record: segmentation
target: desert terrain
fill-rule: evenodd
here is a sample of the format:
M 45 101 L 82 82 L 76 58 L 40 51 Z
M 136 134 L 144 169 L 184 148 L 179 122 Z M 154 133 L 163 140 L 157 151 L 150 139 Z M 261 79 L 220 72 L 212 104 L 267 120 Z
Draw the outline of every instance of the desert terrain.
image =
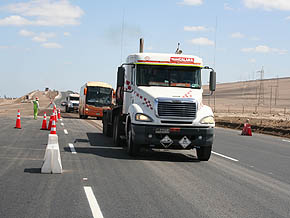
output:
M 39 106 L 40 106 L 38 115 L 42 116 L 43 115 L 43 111 L 45 110 L 50 112 L 51 111 L 46 109 L 52 108 L 50 104 L 58 94 L 58 92 L 56 91 L 33 91 L 27 94 L 26 94 L 19 98 L 13 99 L 0 99 L 0 116 L 4 116 L 9 117 L 14 116 L 16 117 L 18 109 L 19 111 L 20 109 L 21 117 L 33 117 L 33 105 L 32 101 L 37 97 L 39 98 Z
M 218 84 L 217 85 L 215 96 L 205 97 L 204 104 L 210 105 L 213 109 L 215 113 L 215 119 L 218 126 L 242 129 L 241 128 L 248 118 L 253 130 L 256 132 L 261 132 L 276 135 L 290 137 L 290 77 L 285 78 L 279 78 L 263 80 L 263 83 L 259 80 L 255 80 L 239 82 Z M 207 90 L 207 86 L 203 89 Z
M 211 106 L 214 110 L 215 118 L 217 126 L 230 128 L 241 129 L 243 128 L 243 124 L 249 119 L 253 132 L 265 133 L 279 136 L 290 137 L 290 77 L 269 79 L 263 81 L 263 83 L 257 80 L 229 83 L 217 84 L 215 95 L 208 97 L 204 97 L 204 104 Z M 39 115 L 42 115 L 44 110 L 51 108 L 50 104 L 58 94 L 58 91 L 33 91 L 17 99 L 0 99 L 0 116 L 16 116 L 18 108 L 21 112 L 21 116 L 28 117 L 33 117 L 33 106 L 32 101 L 35 97 L 39 97 L 40 109 Z M 204 87 L 205 92 L 207 91 L 208 87 Z

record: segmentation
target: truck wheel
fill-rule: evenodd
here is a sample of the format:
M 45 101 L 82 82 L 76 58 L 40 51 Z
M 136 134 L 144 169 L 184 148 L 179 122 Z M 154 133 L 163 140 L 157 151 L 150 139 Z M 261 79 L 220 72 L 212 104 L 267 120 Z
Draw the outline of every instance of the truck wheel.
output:
M 66 105 L 65 110 L 66 114 L 68 111 L 68 107 Z
M 113 129 L 113 136 L 114 144 L 117 146 L 122 146 L 122 138 L 121 140 L 120 135 L 121 125 L 119 117 L 120 118 L 117 114 L 114 118 Z
M 208 161 L 210 158 L 211 154 L 212 146 L 206 146 L 208 147 L 204 147 L 196 148 L 197 154 L 198 159 L 201 161 Z
M 127 151 L 130 156 L 134 156 L 133 157 L 138 155 L 140 151 L 140 146 L 136 144 L 133 142 L 132 133 L 132 129 L 131 124 L 129 124 L 127 138 Z
M 108 113 L 104 114 L 102 119 L 103 127 L 103 134 L 106 136 L 111 137 L 112 135 L 112 126 L 108 124 L 107 119 L 108 121 L 108 117 L 107 114 Z
M 103 135 L 108 136 L 107 133 L 108 135 L 108 126 L 105 116 L 103 116 L 103 121 L 102 119 L 103 127 Z

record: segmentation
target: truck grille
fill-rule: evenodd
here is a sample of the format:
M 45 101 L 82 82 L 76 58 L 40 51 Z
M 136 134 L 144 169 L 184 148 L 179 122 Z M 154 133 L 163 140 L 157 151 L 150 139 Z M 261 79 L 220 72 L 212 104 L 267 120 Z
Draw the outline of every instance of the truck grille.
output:
M 161 117 L 172 117 L 191 118 L 195 118 L 196 116 L 196 109 L 197 111 L 196 103 L 194 102 L 177 102 L 179 103 L 173 102 L 161 102 L 159 101 L 157 106 L 158 114 Z

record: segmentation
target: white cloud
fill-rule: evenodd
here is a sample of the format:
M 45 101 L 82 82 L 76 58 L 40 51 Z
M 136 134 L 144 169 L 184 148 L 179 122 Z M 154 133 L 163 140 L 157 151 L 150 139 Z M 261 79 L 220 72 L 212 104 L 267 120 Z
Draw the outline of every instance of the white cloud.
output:
M 67 37 L 71 35 L 69 32 L 64 32 L 63 35 Z
M 184 0 L 181 2 L 178 3 L 180 4 L 193 6 L 194 5 L 201 5 L 203 2 L 203 0 Z
M 145 48 L 145 49 L 150 51 L 154 49 L 153 48 L 152 46 L 149 46 Z
M 290 1 L 288 0 L 244 0 L 244 4 L 249 8 L 262 8 L 265 10 L 270 10 L 274 9 L 287 11 L 290 10 Z
M 210 29 L 203 26 L 184 26 L 184 31 L 189 31 L 196 32 L 201 31 L 199 32 L 204 31 L 209 31 Z
M 14 16 L 5 17 L 7 18 L 0 19 L 0 26 L 7 26 L 11 25 L 16 26 L 31 25 L 32 24 L 31 21 L 28 20 L 22 17 L 17 15 L 12 15 Z
M 191 43 L 195 45 L 210 46 L 214 45 L 214 42 L 213 41 L 208 39 L 209 38 L 199 37 L 201 38 L 197 38 L 190 40 L 190 44 Z
M 256 63 L 256 59 L 252 58 L 248 61 L 251 63 Z
M 32 38 L 32 41 L 39 42 L 46 42 L 47 40 L 47 38 L 39 36 L 36 36 Z
M 290 20 L 290 16 L 289 16 L 284 19 L 289 20 Z
M 259 41 L 261 39 L 257 37 L 251 37 L 250 40 L 255 41 Z
M 48 43 L 44 43 L 43 42 L 42 47 L 47 48 L 62 48 L 62 46 L 60 44 L 51 42 L 46 42 Z
M 224 10 L 234 10 L 228 3 L 224 3 Z
M 0 45 L 0 49 L 8 49 L 9 47 L 10 46 L 6 46 Z
M 2 19 L 0 19 L 0 25 L 11 25 L 22 26 L 26 25 L 43 26 L 53 26 L 76 25 L 80 24 L 79 19 L 84 13 L 80 7 L 70 4 L 69 0 L 30 0 L 29 2 L 23 3 L 19 3 L 11 4 L 5 7 L 0 8 L 17 15 L 10 16 Z M 27 17 L 32 19 L 25 18 Z
M 231 36 L 231 38 L 244 38 L 245 37 L 242 33 L 238 32 L 234 33 L 232 33 Z
M 47 32 L 42 32 L 38 35 L 41 37 L 47 38 L 51 38 L 56 37 L 56 34 L 52 32 L 46 33 Z
M 20 30 L 19 33 L 21 36 L 28 37 L 36 35 L 35 34 L 35 33 L 24 29 L 22 30 Z
M 31 37 L 32 41 L 39 42 L 45 42 L 50 38 L 56 37 L 56 34 L 51 32 L 48 33 L 46 32 L 37 33 L 33 32 L 23 29 L 24 30 L 20 30 L 19 33 L 22 36 L 27 37 Z
M 288 52 L 288 51 L 284 49 L 271 48 L 268 46 L 264 45 L 260 45 L 254 48 L 245 48 L 241 49 L 242 52 L 246 52 L 263 53 L 270 53 L 287 54 Z

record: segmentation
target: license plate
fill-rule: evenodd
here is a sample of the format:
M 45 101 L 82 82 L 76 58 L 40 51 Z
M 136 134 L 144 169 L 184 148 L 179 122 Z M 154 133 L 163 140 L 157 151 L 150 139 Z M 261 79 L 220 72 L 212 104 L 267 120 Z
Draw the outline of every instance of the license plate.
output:
M 169 134 L 170 133 L 170 129 L 168 128 L 156 128 L 155 131 L 156 134 Z

